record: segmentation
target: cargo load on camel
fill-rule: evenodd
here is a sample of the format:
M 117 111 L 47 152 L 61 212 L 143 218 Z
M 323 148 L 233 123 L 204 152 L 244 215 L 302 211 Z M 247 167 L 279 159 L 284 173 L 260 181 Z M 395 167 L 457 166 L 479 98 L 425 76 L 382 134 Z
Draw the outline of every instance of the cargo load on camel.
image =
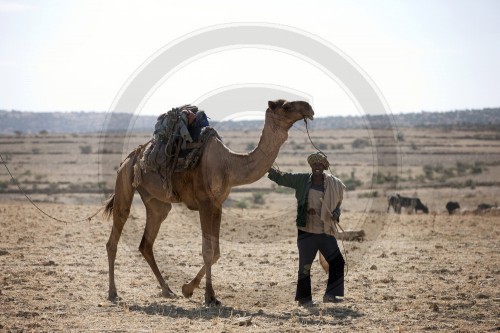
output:
M 204 111 L 198 110 L 198 107 L 194 106 L 188 104 L 180 107 L 174 108 L 158 117 L 152 139 L 145 145 L 140 147 L 140 157 L 138 165 L 134 166 L 135 176 L 134 186 L 140 185 L 140 172 L 155 172 L 160 175 L 163 183 L 163 187 L 169 192 L 171 192 L 171 177 L 174 172 L 180 172 L 194 168 L 197 164 L 202 154 L 205 145 L 211 137 L 215 135 L 220 139 L 217 132 L 213 128 L 209 126 L 208 118 Z

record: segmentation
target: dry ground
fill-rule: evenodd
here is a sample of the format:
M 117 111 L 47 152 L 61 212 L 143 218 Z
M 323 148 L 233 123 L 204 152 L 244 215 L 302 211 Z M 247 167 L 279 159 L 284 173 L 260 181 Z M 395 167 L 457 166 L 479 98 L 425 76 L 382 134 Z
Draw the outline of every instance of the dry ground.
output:
M 368 240 L 361 242 L 345 242 L 344 247 L 347 252 L 346 301 L 339 304 L 321 304 L 321 298 L 326 282 L 326 276 L 317 262 L 313 265 L 313 292 L 320 305 L 311 309 L 300 308 L 293 302 L 297 262 L 293 214 L 277 209 L 225 209 L 221 234 L 222 257 L 214 268 L 214 287 L 223 305 L 219 308 L 208 308 L 203 305 L 203 290 L 196 290 L 192 299 L 165 300 L 149 267 L 137 250 L 144 222 L 144 211 L 140 205 L 135 205 L 120 244 L 117 261 L 117 286 L 124 301 L 116 306 L 107 301 L 107 263 L 105 247 L 111 224 L 98 218 L 88 222 L 63 224 L 44 217 L 30 205 L 17 202 L 3 202 L 0 206 L 0 330 L 8 332 L 89 332 L 179 332 L 200 331 L 225 332 L 240 331 L 269 332 L 326 331 L 415 332 L 420 331 L 483 332 L 500 330 L 500 294 L 499 290 L 500 266 L 499 242 L 500 218 L 489 216 L 454 215 L 409 215 L 344 213 L 342 222 L 345 227 L 361 227 L 368 232 Z M 195 275 L 201 263 L 201 240 L 196 214 L 177 205 L 162 227 L 155 248 L 158 263 L 173 290 L 179 294 L 181 285 Z M 98 206 L 41 204 L 41 208 L 50 214 L 76 220 L 92 214 Z M 249 326 L 239 327 L 237 318 L 252 316 Z
M 500 143 L 496 133 L 484 131 L 445 131 L 438 129 L 400 129 L 404 136 L 396 148 L 391 132 L 374 134 L 389 139 L 376 142 L 378 147 L 352 147 L 354 139 L 373 138 L 373 133 L 362 130 L 319 131 L 311 133 L 314 142 L 326 152 L 334 166 L 334 172 L 345 180 L 353 175 L 363 183 L 355 190 L 348 192 L 343 204 L 342 224 L 345 228 L 365 230 L 368 239 L 363 242 L 345 242 L 343 247 L 347 253 L 346 300 L 339 304 L 322 304 L 321 299 L 327 278 L 317 262 L 313 266 L 313 291 L 319 306 L 309 309 L 300 308 L 293 302 L 297 265 L 296 233 L 293 194 L 273 186 L 266 178 L 232 192 L 224 209 L 221 234 L 221 258 L 213 270 L 215 290 L 223 305 L 217 309 L 203 306 L 204 290 L 196 290 L 192 299 L 164 299 L 150 268 L 137 250 L 142 235 L 145 213 L 139 199 L 135 202 L 119 246 L 116 269 L 117 288 L 124 301 L 116 305 L 107 302 L 108 270 L 105 246 L 111 227 L 110 222 L 95 218 L 90 222 L 62 223 L 51 220 L 31 205 L 19 192 L 0 164 L 0 332 L 185 332 L 196 331 L 231 332 L 235 331 L 268 332 L 334 331 L 339 332 L 486 332 L 500 331 L 500 287 L 499 215 L 449 215 L 443 210 L 447 200 L 458 200 L 464 210 L 472 210 L 480 203 L 499 203 Z M 124 154 L 149 139 L 149 135 L 116 136 L 116 146 L 99 147 L 99 135 L 50 135 L 0 136 L 0 151 L 14 175 L 43 211 L 60 219 L 71 221 L 84 219 L 98 209 L 102 199 L 102 188 L 112 188 L 116 167 Z M 176 204 L 161 230 L 155 246 L 157 262 L 172 289 L 180 295 L 180 287 L 195 275 L 201 264 L 201 238 L 197 214 Z M 386 194 L 395 191 L 390 182 L 373 183 L 374 160 L 397 155 L 398 193 L 417 196 L 432 210 L 430 215 L 387 214 Z M 307 171 L 305 157 L 313 150 L 303 129 L 293 129 L 276 162 L 282 170 Z M 257 142 L 260 132 L 236 133 L 222 133 L 226 143 L 236 151 L 247 151 Z M 119 162 L 98 169 L 97 164 L 103 155 Z M 238 318 L 251 317 L 248 326 L 239 326 Z M 255 193 L 263 195 L 263 204 L 253 203 Z M 425 177 L 425 165 L 432 167 L 433 177 Z

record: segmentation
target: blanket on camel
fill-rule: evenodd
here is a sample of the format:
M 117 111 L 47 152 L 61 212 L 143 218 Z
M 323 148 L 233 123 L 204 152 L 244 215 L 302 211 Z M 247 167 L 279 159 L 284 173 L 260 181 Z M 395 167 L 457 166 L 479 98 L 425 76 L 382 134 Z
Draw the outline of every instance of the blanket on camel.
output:
M 208 125 L 207 118 L 203 111 L 198 111 L 196 107 L 186 105 L 182 107 L 175 108 L 159 117 L 155 129 L 154 137 L 146 144 L 138 147 L 136 151 L 137 161 L 134 167 L 134 187 L 137 187 L 142 182 L 141 178 L 142 173 L 154 172 L 159 174 L 163 183 L 163 186 L 169 194 L 173 194 L 171 183 L 171 177 L 174 172 L 182 172 L 193 168 L 198 164 L 199 160 L 202 155 L 207 142 L 214 136 L 221 139 L 216 130 Z M 195 115 L 194 122 L 189 123 L 186 110 L 194 111 Z

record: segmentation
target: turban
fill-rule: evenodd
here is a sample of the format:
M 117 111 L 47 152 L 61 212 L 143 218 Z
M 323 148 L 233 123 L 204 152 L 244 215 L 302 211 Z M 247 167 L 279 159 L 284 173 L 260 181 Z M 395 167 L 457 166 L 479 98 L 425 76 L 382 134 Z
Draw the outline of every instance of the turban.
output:
M 329 163 L 325 155 L 319 152 L 315 153 L 314 153 L 308 156 L 307 161 L 310 166 L 311 166 L 315 163 L 319 163 L 323 165 L 325 169 L 328 169 L 329 165 Z

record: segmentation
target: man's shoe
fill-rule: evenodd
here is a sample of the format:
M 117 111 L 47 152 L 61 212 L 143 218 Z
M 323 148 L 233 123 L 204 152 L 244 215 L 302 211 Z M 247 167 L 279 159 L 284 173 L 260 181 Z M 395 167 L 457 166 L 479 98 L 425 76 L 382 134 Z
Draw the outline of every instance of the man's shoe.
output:
M 324 295 L 323 298 L 323 303 L 339 303 L 343 301 L 343 298 L 338 296 L 326 295 Z
M 311 300 L 305 300 L 303 301 L 298 301 L 298 305 L 304 307 L 314 307 L 318 305 L 313 301 Z

